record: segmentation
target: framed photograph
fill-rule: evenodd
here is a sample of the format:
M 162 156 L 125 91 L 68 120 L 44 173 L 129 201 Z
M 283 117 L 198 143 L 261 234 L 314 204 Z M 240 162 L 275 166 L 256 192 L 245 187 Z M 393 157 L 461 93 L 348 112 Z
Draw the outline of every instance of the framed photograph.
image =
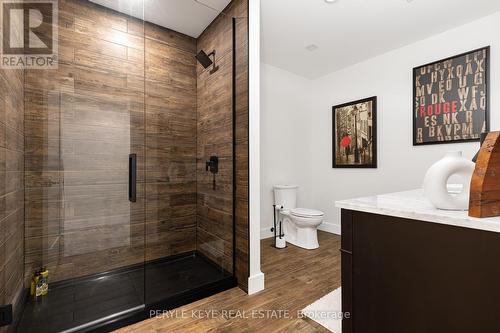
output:
M 412 104 L 413 122 L 413 146 L 420 145 L 479 141 L 481 133 L 489 131 L 489 69 L 490 47 L 486 47 L 417 67 L 413 69 L 413 100 Z
M 332 140 L 333 154 L 333 168 L 377 168 L 377 162 L 376 122 L 377 102 L 377 96 L 339 105 L 333 107 L 332 111 L 333 127 L 333 136 Z

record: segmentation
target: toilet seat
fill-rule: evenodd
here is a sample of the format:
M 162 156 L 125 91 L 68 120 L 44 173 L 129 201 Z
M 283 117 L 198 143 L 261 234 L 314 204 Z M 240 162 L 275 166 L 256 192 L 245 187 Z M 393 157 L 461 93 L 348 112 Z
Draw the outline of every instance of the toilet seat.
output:
M 299 217 L 308 218 L 316 218 L 321 217 L 325 214 L 324 213 L 318 210 L 305 208 L 295 208 L 290 211 L 291 215 Z

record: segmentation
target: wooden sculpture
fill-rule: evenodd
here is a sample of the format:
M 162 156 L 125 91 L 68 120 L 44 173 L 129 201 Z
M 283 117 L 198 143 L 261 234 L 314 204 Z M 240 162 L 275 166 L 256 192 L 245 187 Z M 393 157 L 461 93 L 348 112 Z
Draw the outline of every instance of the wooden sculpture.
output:
M 489 132 L 486 136 L 478 154 L 475 169 L 471 180 L 469 206 L 469 216 L 481 218 L 489 217 L 500 216 L 500 132 Z

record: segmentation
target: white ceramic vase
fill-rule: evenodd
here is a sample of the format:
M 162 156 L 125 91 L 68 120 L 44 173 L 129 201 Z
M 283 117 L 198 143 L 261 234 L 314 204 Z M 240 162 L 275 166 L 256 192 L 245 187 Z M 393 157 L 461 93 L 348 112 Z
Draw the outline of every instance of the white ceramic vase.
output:
M 476 165 L 471 161 L 462 157 L 462 151 L 453 151 L 446 154 L 442 159 L 438 161 L 429 168 L 425 176 L 424 183 L 424 191 L 425 195 L 436 208 L 446 210 L 467 210 L 469 205 L 470 181 Z M 447 184 L 449 178 L 454 175 L 459 177 L 462 186 L 452 185 Z

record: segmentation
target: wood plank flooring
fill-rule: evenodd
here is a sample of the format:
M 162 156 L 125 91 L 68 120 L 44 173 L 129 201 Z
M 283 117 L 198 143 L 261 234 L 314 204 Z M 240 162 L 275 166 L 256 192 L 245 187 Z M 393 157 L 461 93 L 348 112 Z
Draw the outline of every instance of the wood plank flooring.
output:
M 266 277 L 266 289 L 258 294 L 249 296 L 240 289 L 236 288 L 179 308 L 166 314 L 161 318 L 153 318 L 130 326 L 117 331 L 123 333 L 154 332 L 158 333 L 177 332 L 329 332 L 312 320 L 297 318 L 297 312 L 316 300 L 340 286 L 340 236 L 319 232 L 320 249 L 309 251 L 290 245 L 286 249 L 280 250 L 271 247 L 271 238 L 261 241 L 262 263 L 262 269 Z M 263 318 L 252 318 L 253 314 L 258 317 L 264 314 Z

